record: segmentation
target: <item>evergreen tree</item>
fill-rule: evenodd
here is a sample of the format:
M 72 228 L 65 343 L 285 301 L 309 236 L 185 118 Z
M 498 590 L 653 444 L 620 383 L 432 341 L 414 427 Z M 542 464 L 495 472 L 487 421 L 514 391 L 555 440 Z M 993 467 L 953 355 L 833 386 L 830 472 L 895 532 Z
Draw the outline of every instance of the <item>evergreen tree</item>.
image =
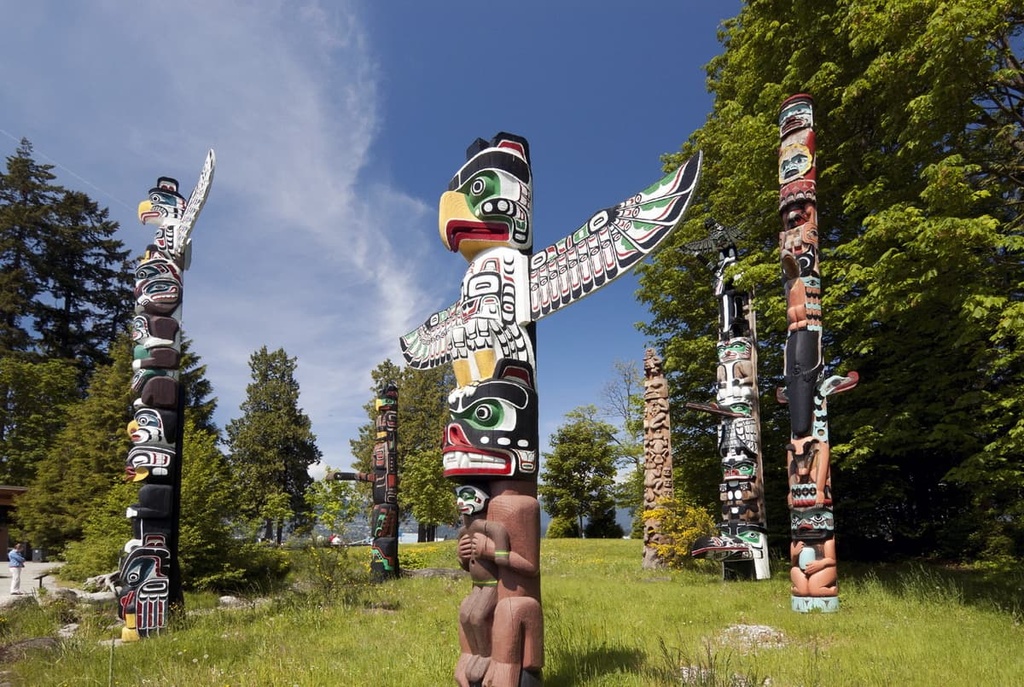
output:
M 614 441 L 614 427 L 597 418 L 597 408 L 591 405 L 578 407 L 566 414 L 566 421 L 550 438 L 552 452 L 543 454 L 545 460 L 538 491 L 545 509 L 552 517 L 577 523 L 578 531 L 585 531 L 585 520 L 593 521 L 593 534 L 601 536 L 622 536 L 621 527 L 613 534 L 608 522 L 610 513 L 614 525 L 614 488 L 617 459 L 621 456 Z
M 393 380 L 399 389 L 398 416 L 398 446 L 400 479 L 399 504 L 402 516 L 412 516 L 419 523 L 419 541 L 432 541 L 437 526 L 458 521 L 452 483 L 444 477 L 441 449 L 444 429 L 448 420 L 447 396 L 456 384 L 450 366 L 441 366 L 428 370 L 417 370 L 410 367 L 400 368 L 386 359 L 370 373 L 376 385 Z M 370 471 L 375 434 L 376 411 L 372 400 L 364 407 L 370 420 L 359 428 L 359 437 L 351 442 L 357 470 Z
M 66 424 L 54 439 L 52 446 L 38 463 L 35 476 L 27 492 L 19 498 L 16 516 L 19 529 L 33 544 L 58 551 L 68 543 L 83 538 L 83 525 L 111 489 L 123 479 L 125 459 L 131 443 L 125 428 L 130 420 L 132 393 L 130 389 L 132 349 L 126 334 L 114 348 L 112 363 L 96 368 L 89 385 L 87 396 L 69 407 Z
M 239 512 L 243 517 L 261 521 L 268 535 L 274 532 L 277 542 L 281 543 L 285 522 L 300 523 L 308 509 L 304 494 L 313 481 L 308 472 L 309 467 L 320 462 L 321 453 L 316 444 L 309 417 L 299 408 L 299 386 L 294 377 L 297 361 L 281 349 L 271 352 L 264 346 L 249 357 L 253 381 L 247 386 L 247 396 L 241 407 L 242 417 L 230 421 L 226 428 L 230 452 L 229 463 L 232 478 L 239 493 Z
M 185 417 L 195 424 L 197 430 L 208 431 L 219 437 L 220 433 L 214 420 L 217 403 L 217 398 L 212 396 L 213 390 L 212 385 L 206 377 L 207 366 L 202 363 L 202 358 L 192 351 L 192 340 L 183 336 L 181 342 L 180 380 L 185 397 Z
M 239 494 L 228 468 L 226 458 L 217 446 L 218 436 L 216 432 L 198 425 L 190 414 L 186 414 L 183 441 L 184 461 L 182 465 L 181 508 L 178 542 L 182 584 L 187 589 L 225 589 L 239 586 L 256 572 L 256 562 L 246 555 L 246 547 L 233 536 L 234 532 L 229 516 L 234 512 Z
M 859 370 L 862 382 L 854 392 L 830 400 L 833 484 L 845 555 L 876 556 L 891 553 L 966 556 L 983 552 L 1024 556 L 1024 350 L 1018 345 L 1024 314 L 1020 227 L 1024 78 L 1020 57 L 1024 12 L 1016 0 L 979 0 L 811 4 L 798 0 L 770 0 L 748 4 L 724 29 L 725 52 L 707 67 L 715 109 L 679 154 L 665 158 L 672 167 L 700 147 L 706 160 L 699 198 L 685 224 L 649 265 L 640 266 L 641 297 L 654 313 L 644 331 L 657 338 L 671 382 L 674 409 L 707 393 L 708 370 L 713 369 L 715 306 L 708 277 L 678 248 L 703 235 L 705 218 L 744 228 L 740 263 L 732 269 L 742 287 L 756 289 L 767 495 L 770 509 L 783 507 L 785 484 L 783 447 L 788 438 L 787 412 L 774 401 L 786 328 L 784 296 L 778 279 L 777 118 L 780 102 L 792 93 L 809 92 L 814 96 L 818 155 L 818 221 L 823 257 L 825 351 L 831 372 Z M 673 419 L 681 497 L 711 501 L 716 461 L 711 433 L 688 413 Z
M 37 465 L 47 454 L 67 421 L 67 409 L 77 398 L 77 370 L 73 364 L 66 360 L 29 361 L 7 354 L 0 354 L 0 484 L 27 486 L 34 479 Z
M 45 266 L 41 261 L 46 234 L 53 221 L 54 208 L 64 189 L 51 183 L 57 178 L 51 173 L 52 165 L 40 165 L 33 160 L 31 143 L 23 138 L 14 155 L 7 157 L 6 172 L 0 174 L 0 352 L 27 352 L 32 348 L 33 336 L 30 332 L 32 325 L 30 312 L 32 303 L 41 290 L 42 272 Z
M 39 291 L 31 307 L 35 328 L 39 335 L 37 350 L 45 357 L 77 360 L 86 374 L 99 362 L 105 362 L 110 344 L 124 328 L 134 304 L 131 286 L 133 277 L 128 268 L 129 251 L 114 236 L 119 225 L 108 220 L 108 213 L 82 192 L 65 191 L 53 206 L 51 221 L 42 236 L 39 258 L 45 269 L 40 271 Z
M 237 491 L 228 471 L 224 456 L 217 447 L 217 433 L 196 426 L 191 418 L 187 418 L 183 433 L 183 451 L 185 458 L 182 468 L 181 511 L 179 526 L 179 561 L 183 586 L 187 589 L 207 589 L 218 590 L 251 589 L 255 584 L 267 583 L 263 578 L 268 572 L 268 555 L 258 547 L 235 538 L 228 514 L 234 511 Z M 123 551 L 123 545 L 131 536 L 130 520 L 125 517 L 125 506 L 136 501 L 139 484 L 122 482 L 113 485 L 85 516 L 82 540 L 69 543 L 65 550 L 66 566 L 61 570 L 64 577 L 79 580 L 117 570 Z
M 89 374 L 97 363 L 109 362 L 108 350 L 126 322 L 132 306 L 131 275 L 127 261 L 129 253 L 114 236 L 118 225 L 108 220 L 108 213 L 84 194 L 53 185 L 52 165 L 39 165 L 32 157 L 32 144 L 23 139 L 15 154 L 7 158 L 6 173 L 0 174 L 0 352 L 16 352 L 23 356 L 72 359 L 80 365 L 80 388 L 84 390 Z

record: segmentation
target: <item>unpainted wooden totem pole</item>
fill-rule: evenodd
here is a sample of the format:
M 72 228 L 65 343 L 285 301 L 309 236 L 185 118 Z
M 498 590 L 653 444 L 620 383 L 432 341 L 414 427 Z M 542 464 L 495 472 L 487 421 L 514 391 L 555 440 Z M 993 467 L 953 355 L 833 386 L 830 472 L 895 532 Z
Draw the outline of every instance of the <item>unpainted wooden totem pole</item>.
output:
M 710 404 L 686 403 L 687 407 L 716 415 L 719 419 L 718 442 L 723 474 L 720 492 L 722 507 L 718 535 L 698 538 L 690 552 L 695 557 L 722 561 L 724 579 L 768 579 L 770 575 L 767 544 L 757 373 L 756 321 L 751 292 L 738 287 L 726 272 L 737 260 L 735 241 L 739 235 L 736 231 L 711 222 L 709 239 L 689 243 L 685 248 L 699 257 L 710 251 L 718 252 L 714 273 L 714 292 L 719 301 L 717 386 L 716 401 Z
M 191 233 L 211 187 L 216 159 L 212 150 L 208 154 L 198 182 L 187 201 L 178 191 L 177 180 L 161 176 L 145 201 L 140 202 L 137 215 L 143 224 L 156 225 L 154 242 L 148 246 L 135 271 L 135 314 L 131 325 L 134 350 L 132 389 L 135 395 L 133 419 L 127 427 L 133 445 L 126 460 L 127 479 L 141 483 L 136 503 L 127 508 L 126 515 L 132 522 L 133 538 L 126 543 L 119 571 L 117 593 L 119 617 L 123 620 L 122 639 L 131 642 L 159 631 L 167 625 L 169 611 L 184 604 L 178 557 L 178 546 L 185 395 L 179 381 L 183 276 L 191 261 Z
M 398 388 L 393 382 L 387 382 L 379 388 L 375 405 L 376 413 L 376 439 L 373 451 L 373 473 L 335 472 L 332 479 L 368 482 L 373 485 L 372 496 L 373 504 L 370 521 L 372 541 L 371 546 L 371 575 L 374 580 L 381 581 L 398 577 L 400 573 L 398 550 L 399 528 L 398 489 L 399 483 L 397 441 L 398 415 Z
M 777 390 L 778 401 L 789 404 L 791 437 L 786 447 L 789 489 L 787 498 L 791 519 L 791 553 L 792 610 L 833 612 L 839 608 L 832 492 L 830 478 L 830 450 L 826 396 L 853 388 L 859 379 L 856 373 L 825 378 L 822 345 L 822 297 L 818 223 L 816 207 L 816 155 L 812 97 L 799 93 L 783 101 L 779 118 L 780 142 L 779 156 L 780 212 L 784 229 L 780 234 L 781 271 L 786 296 L 788 329 L 784 360 L 785 387 Z
M 647 349 L 644 358 L 644 418 L 643 422 L 644 436 L 644 511 L 649 512 L 657 508 L 659 499 L 671 499 L 674 495 L 668 384 L 662 369 L 662 360 L 653 349 Z M 668 543 L 660 528 L 662 523 L 654 518 L 646 518 L 644 522 L 642 568 L 653 569 L 664 567 L 664 562 L 658 553 L 658 545 Z
M 400 340 L 409 366 L 424 369 L 451 362 L 458 386 L 448 397 L 450 421 L 443 436 L 443 473 L 454 481 L 464 522 L 457 545 L 460 564 L 471 573 L 473 589 L 460 608 L 460 656 L 454 674 L 460 687 L 527 687 L 541 684 L 543 660 L 543 621 L 540 592 L 540 508 L 537 498 L 538 446 L 538 402 L 536 384 L 535 321 L 597 290 L 647 256 L 681 220 L 699 176 L 700 154 L 655 184 L 623 202 L 595 213 L 585 225 L 542 251 L 533 253 L 532 180 L 528 142 L 520 136 L 501 132 L 488 141 L 479 138 L 467 150 L 467 160 L 452 179 L 440 202 L 439 227 L 443 244 L 469 261 L 458 300 Z

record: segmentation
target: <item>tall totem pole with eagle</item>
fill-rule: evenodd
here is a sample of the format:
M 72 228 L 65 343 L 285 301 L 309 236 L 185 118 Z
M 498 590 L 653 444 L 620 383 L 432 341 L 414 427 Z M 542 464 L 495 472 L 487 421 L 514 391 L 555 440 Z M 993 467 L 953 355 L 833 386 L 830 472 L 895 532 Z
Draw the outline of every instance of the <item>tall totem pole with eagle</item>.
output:
M 184 291 L 183 275 L 191 263 L 191 234 L 211 188 L 215 166 L 215 153 L 210 149 L 197 184 L 187 200 L 179 192 L 176 179 L 161 176 L 137 209 L 141 223 L 155 227 L 155 235 L 136 268 L 134 294 L 137 301 L 131 329 L 134 346 L 132 389 L 134 393 L 133 418 L 127 429 L 133 445 L 126 460 L 127 478 L 140 484 L 136 503 L 128 507 L 125 515 L 131 520 L 133 536 L 124 546 L 117 589 L 119 617 L 124 621 L 122 640 L 134 641 L 164 629 L 170 611 L 184 603 L 178 555 L 185 394 L 180 381 L 182 300 Z
M 439 230 L 445 246 L 468 261 L 459 299 L 400 340 L 405 357 L 411 367 L 425 369 L 450 362 L 459 386 L 449 394 L 449 421 L 443 439 L 443 474 L 453 480 L 464 524 L 459 534 L 458 558 L 474 585 L 460 607 L 460 653 L 455 676 L 460 687 L 529 687 L 540 685 L 543 662 L 543 619 L 540 594 L 540 507 L 536 497 L 539 450 L 535 323 L 541 318 L 596 291 L 650 254 L 681 220 L 699 178 L 700 153 L 655 184 L 617 205 L 598 211 L 580 228 L 542 251 L 533 253 L 532 175 L 528 142 L 520 136 L 502 132 L 489 140 L 478 139 L 467 149 L 467 158 L 440 199 Z

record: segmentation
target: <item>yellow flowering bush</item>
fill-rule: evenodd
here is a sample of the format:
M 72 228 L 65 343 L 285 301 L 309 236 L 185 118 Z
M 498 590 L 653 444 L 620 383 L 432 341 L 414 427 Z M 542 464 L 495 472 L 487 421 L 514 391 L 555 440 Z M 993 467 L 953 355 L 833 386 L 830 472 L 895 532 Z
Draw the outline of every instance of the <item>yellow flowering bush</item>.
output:
M 664 536 L 662 543 L 655 544 L 655 550 L 667 567 L 678 569 L 694 566 L 699 562 L 689 554 L 693 544 L 701 536 L 714 534 L 717 530 L 717 526 L 712 516 L 705 508 L 673 498 L 657 498 L 655 508 L 643 511 L 643 521 L 654 520 L 659 521 L 658 531 Z

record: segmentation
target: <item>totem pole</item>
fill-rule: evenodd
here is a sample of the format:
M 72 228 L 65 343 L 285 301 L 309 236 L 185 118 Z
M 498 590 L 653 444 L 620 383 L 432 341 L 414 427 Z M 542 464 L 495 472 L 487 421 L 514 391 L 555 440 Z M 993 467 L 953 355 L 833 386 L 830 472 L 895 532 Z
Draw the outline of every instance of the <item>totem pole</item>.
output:
M 399 536 L 397 427 L 398 423 L 398 390 L 394 382 L 388 382 L 379 388 L 375 406 L 377 412 L 376 423 L 376 440 L 373 452 L 373 473 L 335 472 L 332 479 L 368 482 L 373 485 L 373 506 L 371 514 L 371 575 L 374 580 L 379 581 L 398 577 L 400 573 L 398 551 Z
M 813 99 L 801 93 L 783 101 L 779 118 L 780 144 L 779 154 L 780 212 L 784 229 L 780 234 L 781 269 L 786 299 L 788 328 L 784 359 L 785 387 L 777 390 L 778 401 L 789 404 L 792 437 L 786 447 L 789 488 L 787 497 L 791 518 L 791 552 L 792 610 L 800 612 L 837 610 L 839 606 L 830 471 L 830 453 L 826 397 L 855 387 L 858 375 L 824 377 L 819 239 L 816 206 L 816 171 Z
M 655 184 L 618 205 L 596 212 L 586 224 L 545 250 L 532 254 L 532 177 L 527 140 L 501 132 L 489 141 L 478 139 L 467 151 L 467 161 L 456 173 L 440 200 L 439 227 L 443 244 L 469 261 L 459 300 L 401 339 L 404 356 L 412 368 L 425 369 L 451 362 L 458 386 L 449 396 L 450 421 L 442 440 L 444 475 L 456 481 L 458 494 L 473 503 L 460 504 L 466 521 L 458 545 L 459 562 L 471 573 L 475 588 L 460 611 L 460 656 L 454 675 L 459 686 L 520 687 L 540 685 L 543 662 L 543 619 L 540 597 L 540 508 L 537 500 L 538 434 L 538 402 L 535 379 L 535 321 L 597 290 L 647 256 L 681 220 L 699 176 L 700 154 Z M 482 587 L 495 587 L 494 599 L 477 591 Z
M 662 369 L 662 360 L 653 349 L 646 349 L 644 360 L 644 400 L 645 408 L 643 424 L 644 436 L 644 511 L 649 512 L 657 508 L 657 500 L 672 498 L 674 494 L 668 385 Z M 657 551 L 657 546 L 668 542 L 660 530 L 661 522 L 653 518 L 644 519 L 642 568 L 647 569 L 662 568 L 664 564 Z
M 723 562 L 723 579 L 768 579 L 770 575 L 767 545 L 757 373 L 756 330 L 751 292 L 736 287 L 733 279 L 726 276 L 727 268 L 738 260 L 735 241 L 739 233 L 711 221 L 709 238 L 687 244 L 684 248 L 699 257 L 712 250 L 719 254 L 714 273 L 714 292 L 719 302 L 717 386 L 716 402 L 709 404 L 687 403 L 688 408 L 710 413 L 719 417 L 718 446 L 723 472 L 720 494 L 722 518 L 717 536 L 701 537 L 694 544 L 690 555 Z
M 136 306 L 132 326 L 134 349 L 132 388 L 135 395 L 134 417 L 127 427 L 133 445 L 126 460 L 127 479 L 141 483 L 137 503 L 127 508 L 126 516 L 132 520 L 133 538 L 125 545 L 119 573 L 118 599 L 123 641 L 134 641 L 165 628 L 169 611 L 184 604 L 178 560 L 178 544 L 185 396 L 179 381 L 183 276 L 191 261 L 191 232 L 209 193 L 215 168 L 215 153 L 210 149 L 197 184 L 187 201 L 178 192 L 177 180 L 161 176 L 137 209 L 140 222 L 156 226 L 154 241 L 147 248 L 136 269 L 134 291 Z

